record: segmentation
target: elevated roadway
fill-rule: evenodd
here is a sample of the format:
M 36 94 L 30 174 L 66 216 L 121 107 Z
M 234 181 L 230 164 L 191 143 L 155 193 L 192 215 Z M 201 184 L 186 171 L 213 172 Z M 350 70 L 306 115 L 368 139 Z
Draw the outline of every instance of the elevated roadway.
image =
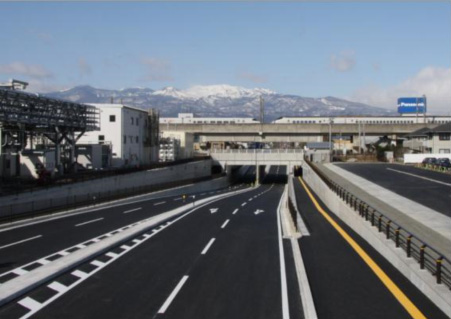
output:
M 358 138 L 359 132 L 368 136 L 402 136 L 426 126 L 432 128 L 438 126 L 438 124 L 366 124 L 364 129 L 357 124 L 334 124 L 330 126 L 326 124 L 276 124 L 223 124 L 219 125 L 211 124 L 171 124 L 159 126 L 161 131 L 180 131 L 190 133 L 200 137 L 205 142 L 235 141 L 240 142 L 293 142 L 322 141 L 323 137 L 327 137 L 330 131 L 335 135 L 351 136 Z

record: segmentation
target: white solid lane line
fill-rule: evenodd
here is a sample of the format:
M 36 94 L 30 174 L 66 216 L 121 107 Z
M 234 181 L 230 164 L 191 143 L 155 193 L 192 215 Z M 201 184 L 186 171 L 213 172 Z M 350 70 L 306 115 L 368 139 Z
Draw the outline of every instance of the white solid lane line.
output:
M 212 238 L 206 246 L 201 253 L 203 255 L 205 255 L 213 243 L 214 243 L 215 239 L 216 238 Z
M 233 214 L 233 215 L 237 213 L 239 209 L 235 209 L 232 214 Z
M 105 219 L 103 218 L 99 218 L 97 219 L 85 222 L 78 224 L 75 225 L 75 227 L 77 227 L 92 223 Z
M 230 220 L 228 218 L 221 227 L 223 229 L 226 227 Z
M 162 201 L 162 202 L 155 203 L 154 206 L 161 205 L 166 203 L 166 201 Z
M 125 214 L 140 210 L 143 208 L 141 207 L 133 209 L 132 209 L 122 212 Z
M 25 242 L 29 241 L 42 237 L 42 235 L 37 235 L 37 236 L 26 239 L 16 242 L 2 246 L 0 246 L 0 249 L 6 248 L 11 246 L 19 244 Z
M 414 174 L 402 171 L 389 168 L 386 169 L 388 170 L 404 174 L 408 175 L 422 179 L 426 180 L 440 184 L 446 185 L 447 186 L 451 186 L 451 184 L 435 180 L 431 178 L 429 178 Z
M 278 240 L 279 244 L 280 270 L 281 285 L 282 305 L 282 319 L 290 319 L 289 309 L 288 294 L 287 281 L 285 261 L 283 245 L 282 238 L 281 221 L 281 217 L 280 213 L 282 204 L 283 195 L 280 200 L 278 209 L 277 214 Z
M 158 312 L 160 314 L 164 314 L 167 309 L 175 298 L 176 296 L 183 286 L 188 279 L 189 278 L 188 276 L 184 276 L 169 296 Z

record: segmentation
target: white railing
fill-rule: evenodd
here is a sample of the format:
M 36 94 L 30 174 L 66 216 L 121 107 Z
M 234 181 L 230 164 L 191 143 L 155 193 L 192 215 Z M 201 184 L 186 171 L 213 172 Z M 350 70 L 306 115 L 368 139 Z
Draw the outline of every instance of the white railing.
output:
M 212 154 L 252 154 L 256 153 L 261 154 L 281 154 L 304 153 L 303 149 L 211 149 L 210 152 Z

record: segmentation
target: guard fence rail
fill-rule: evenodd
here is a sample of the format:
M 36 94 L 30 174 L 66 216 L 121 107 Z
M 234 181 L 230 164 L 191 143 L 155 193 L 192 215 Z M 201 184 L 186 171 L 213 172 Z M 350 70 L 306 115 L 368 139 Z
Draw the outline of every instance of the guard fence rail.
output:
M 408 258 L 412 258 L 418 262 L 420 268 L 429 271 L 436 279 L 437 284 L 443 284 L 451 290 L 451 261 L 440 252 L 421 239 L 418 235 L 413 233 L 399 225 L 364 201 L 353 194 L 330 179 L 312 163 L 306 159 L 305 161 L 308 165 L 321 179 L 334 192 L 363 218 L 367 221 L 381 233 L 385 234 L 386 238 L 392 240 L 396 247 L 404 251 Z

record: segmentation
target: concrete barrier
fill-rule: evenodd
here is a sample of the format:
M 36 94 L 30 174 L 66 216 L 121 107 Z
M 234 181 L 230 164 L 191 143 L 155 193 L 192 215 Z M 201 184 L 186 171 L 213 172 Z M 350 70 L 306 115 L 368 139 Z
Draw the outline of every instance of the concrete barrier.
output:
M 34 192 L 2 197 L 0 208 L 0 217 L 45 210 L 54 207 L 64 207 L 74 205 L 78 203 L 86 203 L 90 201 L 94 202 L 103 198 L 113 197 L 123 192 L 132 194 L 134 190 L 150 188 L 153 186 L 175 184 L 203 178 L 211 177 L 211 160 L 205 160 L 162 168 L 87 181 L 69 185 L 39 190 Z
M 329 209 L 333 212 L 344 222 L 371 245 L 420 290 L 426 296 L 433 302 L 447 315 L 451 318 L 451 292 L 446 286 L 437 284 L 434 277 L 425 269 L 421 270 L 417 262 L 411 258 L 407 258 L 401 248 L 396 248 L 392 241 L 385 237 L 384 233 L 380 233 L 369 223 L 363 219 L 326 185 L 310 167 L 304 162 L 302 166 L 304 180 Z

